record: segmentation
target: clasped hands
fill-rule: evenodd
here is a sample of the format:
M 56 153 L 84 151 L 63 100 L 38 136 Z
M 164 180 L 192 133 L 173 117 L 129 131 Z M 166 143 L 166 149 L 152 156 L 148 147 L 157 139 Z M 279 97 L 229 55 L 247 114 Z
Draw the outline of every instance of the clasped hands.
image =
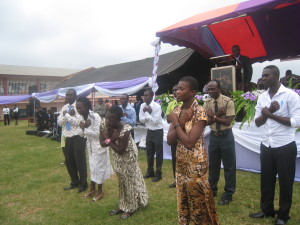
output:
M 269 108 L 268 107 L 264 107 L 261 112 L 263 117 L 265 118 L 269 118 L 273 113 L 280 109 L 280 106 L 278 102 L 276 101 L 272 101 Z
M 145 106 L 143 110 L 143 112 L 149 112 L 150 115 L 152 113 L 152 109 L 151 106 Z
M 79 125 L 82 130 L 83 130 L 91 125 L 91 120 L 88 120 L 84 122 L 82 120 Z
M 182 129 L 184 129 L 185 123 L 191 120 L 193 116 L 193 111 L 190 109 L 186 110 L 182 110 L 179 116 L 179 119 L 176 113 L 172 112 L 170 113 L 168 118 L 169 118 L 170 121 L 173 126 L 176 124 L 179 124 Z
M 226 113 L 225 107 L 221 107 L 219 108 L 217 113 L 215 113 L 210 109 L 207 110 L 207 115 L 209 119 L 213 121 L 215 120 L 214 117 L 217 116 L 215 117 L 220 117 L 227 114 Z
M 119 139 L 120 134 L 116 129 L 114 130 L 109 129 L 111 128 L 106 128 L 103 133 L 103 136 L 105 140 L 108 139 L 109 139 L 112 141 L 110 142 L 114 142 Z
M 73 108 L 69 110 L 70 111 L 64 110 L 63 113 L 64 117 L 65 116 L 67 112 L 68 113 L 70 114 L 68 115 L 74 116 L 75 114 L 75 110 Z

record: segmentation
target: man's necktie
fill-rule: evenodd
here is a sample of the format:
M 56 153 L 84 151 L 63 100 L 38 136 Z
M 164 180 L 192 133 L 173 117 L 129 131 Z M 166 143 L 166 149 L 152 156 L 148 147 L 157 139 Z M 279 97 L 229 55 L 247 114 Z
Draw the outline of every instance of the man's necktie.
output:
M 215 103 L 215 115 L 218 111 L 218 102 L 217 101 L 213 102 Z M 221 127 L 221 124 L 218 122 L 216 122 L 216 127 L 217 131 L 219 131 Z
M 68 120 L 66 123 L 66 129 L 69 130 L 71 129 L 71 124 Z M 72 107 L 70 104 L 68 108 L 68 114 L 69 112 L 72 108 Z

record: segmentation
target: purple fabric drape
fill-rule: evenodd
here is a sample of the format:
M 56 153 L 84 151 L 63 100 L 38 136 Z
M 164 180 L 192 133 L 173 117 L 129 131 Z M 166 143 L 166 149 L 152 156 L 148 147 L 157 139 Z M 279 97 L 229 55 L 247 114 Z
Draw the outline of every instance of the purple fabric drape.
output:
M 32 96 L 30 95 L 19 95 L 15 96 L 0 96 L 0 104 L 10 104 L 20 102 L 28 99 Z
M 149 79 L 149 77 L 140 77 L 135 79 L 122 81 L 114 82 L 101 82 L 95 83 L 95 87 L 96 86 L 107 89 L 118 89 L 131 87 L 142 83 Z

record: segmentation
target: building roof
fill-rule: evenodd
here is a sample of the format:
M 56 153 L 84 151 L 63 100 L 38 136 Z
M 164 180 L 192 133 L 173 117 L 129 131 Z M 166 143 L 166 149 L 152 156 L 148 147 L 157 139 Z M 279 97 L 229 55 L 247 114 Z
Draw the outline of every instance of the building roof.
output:
M 8 75 L 25 76 L 23 75 L 30 76 L 43 76 L 58 77 L 62 77 L 70 75 L 78 72 L 82 70 L 78 69 L 75 69 L 59 68 L 39 67 L 27 66 L 5 65 L 1 65 L 0 63 L 0 75 Z
M 153 57 L 150 58 L 118 64 L 106 66 L 99 68 L 91 70 L 85 70 L 78 73 L 70 77 L 70 79 L 66 79 L 55 88 L 71 87 L 93 83 L 111 81 L 121 81 L 133 79 L 140 77 L 151 77 L 153 69 Z M 191 49 L 185 48 L 180 50 L 161 55 L 160 54 L 158 65 L 158 75 L 166 74 L 178 68 L 185 63 L 194 52 L 195 51 Z

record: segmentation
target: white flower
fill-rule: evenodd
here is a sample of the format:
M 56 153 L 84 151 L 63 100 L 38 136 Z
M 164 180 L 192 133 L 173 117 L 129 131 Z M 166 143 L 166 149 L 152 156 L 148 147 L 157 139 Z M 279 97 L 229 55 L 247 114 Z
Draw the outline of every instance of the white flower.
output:
M 202 99 L 204 100 L 202 101 L 206 101 L 210 99 L 210 95 L 208 94 L 204 94 Z
M 253 91 L 252 94 L 256 96 L 258 98 L 261 94 L 265 92 L 265 90 L 255 90 L 257 91 Z

